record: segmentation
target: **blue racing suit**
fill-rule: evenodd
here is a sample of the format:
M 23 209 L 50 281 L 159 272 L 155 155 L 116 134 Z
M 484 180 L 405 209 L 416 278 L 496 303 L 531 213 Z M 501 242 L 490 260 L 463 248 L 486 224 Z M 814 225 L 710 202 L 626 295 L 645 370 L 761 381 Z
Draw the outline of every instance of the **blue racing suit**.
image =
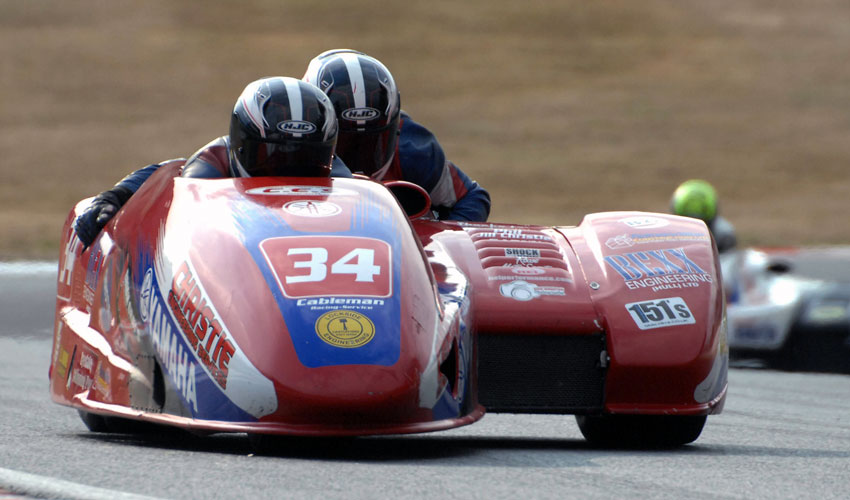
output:
M 438 211 L 440 219 L 486 222 L 489 215 L 491 203 L 489 193 L 448 160 L 442 148 L 433 133 L 415 121 L 406 113 L 402 111 L 399 129 L 399 137 L 395 154 L 387 171 L 380 181 L 403 180 L 414 183 L 424 188 L 430 195 L 433 207 Z

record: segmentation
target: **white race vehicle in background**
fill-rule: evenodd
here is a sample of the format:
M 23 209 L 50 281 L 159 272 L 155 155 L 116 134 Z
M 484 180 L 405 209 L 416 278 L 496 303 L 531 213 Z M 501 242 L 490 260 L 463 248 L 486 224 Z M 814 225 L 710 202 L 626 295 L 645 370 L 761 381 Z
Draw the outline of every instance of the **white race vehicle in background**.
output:
M 769 367 L 793 370 L 850 372 L 850 247 L 771 249 L 748 248 L 721 255 L 722 272 L 727 295 L 727 316 L 730 353 L 734 359 L 758 358 L 766 362 Z

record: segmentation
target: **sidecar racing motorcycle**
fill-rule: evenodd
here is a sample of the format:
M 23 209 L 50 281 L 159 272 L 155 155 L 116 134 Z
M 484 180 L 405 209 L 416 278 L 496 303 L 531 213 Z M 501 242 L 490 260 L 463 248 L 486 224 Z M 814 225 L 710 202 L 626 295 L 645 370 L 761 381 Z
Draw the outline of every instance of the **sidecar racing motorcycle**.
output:
M 747 248 L 721 255 L 722 273 L 727 296 L 728 328 L 730 352 L 733 361 L 757 359 L 770 368 L 799 371 L 850 373 L 850 246 L 823 247 Z
M 55 402 L 76 408 L 91 431 L 110 431 L 117 423 L 137 421 L 177 427 L 196 433 L 236 432 L 257 436 L 354 436 L 437 431 L 474 423 L 486 412 L 574 414 L 584 436 L 593 443 L 677 446 L 697 440 L 708 415 L 721 412 L 727 389 L 728 354 L 723 295 L 716 249 L 703 222 L 664 214 L 617 212 L 590 214 L 576 227 L 555 227 L 434 220 L 427 193 L 411 183 L 338 178 L 265 178 L 191 179 L 179 177 L 180 161 L 163 165 L 113 218 L 90 247 L 84 249 L 72 230 L 72 221 L 92 200 L 82 200 L 69 213 L 64 228 L 58 276 L 54 339 L 50 369 L 50 393 Z

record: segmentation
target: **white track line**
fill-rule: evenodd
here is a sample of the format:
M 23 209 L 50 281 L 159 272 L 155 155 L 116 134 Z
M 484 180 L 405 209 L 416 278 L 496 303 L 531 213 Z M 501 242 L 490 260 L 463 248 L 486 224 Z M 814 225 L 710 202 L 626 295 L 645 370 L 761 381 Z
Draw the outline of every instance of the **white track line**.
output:
M 13 261 L 11 262 L 0 262 L 0 274 L 7 275 L 22 275 L 45 274 L 58 274 L 58 263 L 54 261 Z
M 47 476 L 42 476 L 0 468 L 0 486 L 12 492 L 42 498 L 59 498 L 71 500 L 156 500 L 155 497 L 144 496 L 113 490 L 88 486 L 58 479 Z

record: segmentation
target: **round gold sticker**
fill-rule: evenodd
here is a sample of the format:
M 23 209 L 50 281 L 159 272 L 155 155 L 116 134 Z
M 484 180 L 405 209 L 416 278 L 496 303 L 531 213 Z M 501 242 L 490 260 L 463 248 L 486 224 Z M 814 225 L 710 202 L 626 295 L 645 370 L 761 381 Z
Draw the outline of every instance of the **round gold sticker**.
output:
M 368 317 L 357 312 L 348 310 L 337 310 L 323 314 L 315 323 L 315 331 L 323 341 L 334 346 L 344 348 L 354 348 L 362 346 L 368 343 L 373 339 L 375 332 L 375 326 Z

